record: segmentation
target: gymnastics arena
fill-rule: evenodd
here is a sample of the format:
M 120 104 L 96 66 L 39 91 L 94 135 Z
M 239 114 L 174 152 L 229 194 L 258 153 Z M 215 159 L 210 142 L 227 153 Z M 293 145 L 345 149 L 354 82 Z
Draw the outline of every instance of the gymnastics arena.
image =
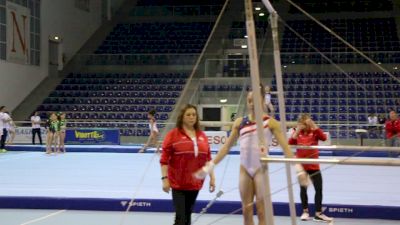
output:
M 320 164 L 323 181 L 322 213 L 334 218 L 329 224 L 358 225 L 394 225 L 400 222 L 400 181 L 397 176 L 400 163 L 399 133 L 388 130 L 389 124 L 400 123 L 397 115 L 400 111 L 400 0 L 201 0 L 0 0 L 0 127 L 3 131 L 0 158 L 0 225 L 136 225 L 173 224 L 174 211 L 171 193 L 167 194 L 162 189 L 159 146 L 170 129 L 174 128 L 181 108 L 188 103 L 196 106 L 202 129 L 207 136 L 213 158 L 227 140 L 234 120 L 247 115 L 247 92 L 260 83 L 270 87 L 270 101 L 273 110 L 265 110 L 279 122 L 288 139 L 301 115 L 308 114 L 328 138 L 312 148 L 319 149 L 319 158 L 313 162 Z M 215 168 L 216 192 L 208 192 L 208 177 L 199 193 L 193 212 L 191 224 L 202 225 L 243 225 L 242 208 L 239 187 L 240 148 L 238 142 Z M 268 217 L 268 225 L 309 224 L 318 222 L 301 220 L 300 188 L 293 165 L 296 159 L 283 158 L 282 149 L 274 138 L 269 143 L 269 156 L 261 159 L 270 184 L 266 192 L 270 199 L 273 216 Z M 148 112 L 154 111 L 160 136 L 154 146 L 146 145 L 150 135 Z M 314 187 L 308 187 L 310 211 L 314 210 Z M 63 120 L 63 125 L 53 126 L 52 117 Z M 139 153 L 145 146 L 149 148 L 143 153 Z M 296 146 L 290 146 L 295 153 Z

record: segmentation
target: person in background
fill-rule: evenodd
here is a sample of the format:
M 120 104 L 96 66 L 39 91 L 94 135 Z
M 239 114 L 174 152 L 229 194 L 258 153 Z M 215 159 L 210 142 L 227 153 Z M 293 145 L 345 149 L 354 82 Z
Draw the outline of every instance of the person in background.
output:
M 383 115 L 379 115 L 378 118 L 378 123 L 381 124 L 385 124 L 386 120 L 386 117 Z
M 5 145 L 8 133 L 7 128 L 6 130 L 6 125 L 11 119 L 7 113 L 5 113 L 7 110 L 5 106 L 0 106 L 0 134 L 1 138 L 0 143 L 0 153 L 4 153 L 8 151 L 5 149 Z
M 41 130 L 41 119 L 39 115 L 39 112 L 36 111 L 31 117 L 32 129 L 32 144 L 35 145 L 35 138 L 36 134 L 37 134 L 39 141 L 40 145 L 42 145 Z
M 379 137 L 380 138 L 384 139 L 383 130 L 384 132 L 384 124 L 386 123 L 386 119 L 385 115 L 378 115 L 378 120 L 379 128 L 378 126 L 379 135 L 378 133 Z
M 231 113 L 230 120 L 231 118 L 231 122 L 235 121 L 236 117 L 236 113 Z
M 378 117 L 374 114 L 376 113 L 371 113 L 368 117 L 368 128 L 369 132 L 373 133 L 377 133 L 376 132 L 378 128 L 377 126 L 378 122 Z
M 275 110 L 273 105 L 272 102 L 271 98 L 272 98 L 271 94 L 271 90 L 270 86 L 265 86 L 265 95 L 264 100 L 265 98 L 265 103 L 267 111 L 267 112 L 270 116 L 274 116 Z
M 147 142 L 144 145 L 139 151 L 139 153 L 144 153 L 149 146 L 156 146 L 157 149 L 156 152 L 159 152 L 159 147 L 158 140 L 159 132 L 156 121 L 155 117 L 156 111 L 154 110 L 152 110 L 148 112 L 149 127 L 150 131 L 150 135 Z
M 11 117 L 10 113 L 8 112 L 5 113 L 8 114 L 10 118 L 10 120 L 5 125 L 5 126 L 7 130 L 9 135 L 8 134 L 8 138 L 6 144 L 8 145 L 12 145 L 16 135 L 16 126 L 14 122 Z
M 59 144 L 58 151 L 62 153 L 65 153 L 66 151 L 65 146 L 66 128 L 67 125 L 66 116 L 65 112 L 60 112 L 58 113 L 59 131 Z
M 386 140 L 386 145 L 392 147 L 400 147 L 400 121 L 397 114 L 393 109 L 389 113 L 389 119 L 386 121 L 385 126 L 386 136 L 387 142 Z M 400 154 L 398 153 L 389 151 L 388 153 L 389 157 L 396 157 Z
M 197 108 L 193 105 L 187 104 L 181 110 L 177 118 L 176 127 L 167 133 L 162 145 L 162 151 L 160 160 L 161 170 L 162 190 L 167 193 L 172 189 L 172 197 L 175 210 L 175 220 L 174 225 L 191 225 L 191 216 L 196 199 L 199 192 L 203 185 L 203 180 L 196 179 L 192 174 L 211 160 L 211 152 L 207 137 L 204 132 L 200 130 Z M 209 191 L 212 192 L 215 190 L 215 178 L 213 173 L 211 173 Z
M 46 145 L 46 154 L 49 154 L 57 152 L 58 147 L 57 144 L 57 136 L 59 129 L 59 124 L 56 113 L 52 112 L 51 114 L 50 112 L 49 118 L 46 123 L 47 136 Z M 54 145 L 54 149 L 53 147 Z
M 327 141 L 327 136 L 320 127 L 319 128 L 311 118 L 309 114 L 303 114 L 299 117 L 297 126 L 291 136 L 289 140 L 289 145 L 301 145 L 305 146 L 318 145 L 318 141 Z M 322 213 L 323 183 L 322 176 L 319 164 L 303 164 L 304 169 L 309 176 L 313 184 L 315 191 L 315 195 L 314 199 L 315 203 L 315 210 L 314 221 L 330 222 L 334 219 L 327 216 Z M 308 204 L 307 187 L 301 186 L 300 194 L 303 211 L 301 216 L 301 220 L 306 221 L 310 219 L 308 214 L 310 214 Z M 297 149 L 296 154 L 297 158 L 312 158 L 316 159 L 319 158 L 319 150 L 301 149 Z
M 267 114 L 265 109 L 263 115 L 263 132 L 267 143 L 263 146 L 259 147 L 258 143 L 257 126 L 255 120 L 255 106 L 256 102 L 253 99 L 253 90 L 247 93 L 247 105 L 248 115 L 237 118 L 234 122 L 230 135 L 213 160 L 208 163 L 194 174 L 199 179 L 203 179 L 205 175 L 213 171 L 214 166 L 218 164 L 228 153 L 237 140 L 239 140 L 240 152 L 239 188 L 242 205 L 243 217 L 245 225 L 254 225 L 253 211 L 254 199 L 259 225 L 266 225 L 264 200 L 265 198 L 265 191 L 263 167 L 260 161 L 260 156 L 267 156 L 269 145 L 272 141 L 273 134 L 282 148 L 286 157 L 292 158 L 293 154 L 287 143 L 281 130 L 279 122 Z M 306 174 L 303 168 L 299 163 L 295 165 L 299 182 L 303 185 L 307 185 L 307 179 Z M 259 89 L 262 102 L 257 102 L 265 108 L 265 90 L 261 83 Z

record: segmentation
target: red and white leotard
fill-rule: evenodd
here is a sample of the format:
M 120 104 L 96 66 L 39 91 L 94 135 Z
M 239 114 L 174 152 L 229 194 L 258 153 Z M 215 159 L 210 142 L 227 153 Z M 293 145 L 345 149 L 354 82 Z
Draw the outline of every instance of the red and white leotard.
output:
M 249 120 L 248 116 L 243 117 L 242 121 L 239 127 L 239 135 L 240 155 L 241 165 L 245 168 L 249 175 L 253 177 L 258 169 L 261 168 L 260 157 L 260 150 L 258 144 L 258 139 L 256 127 L 256 123 Z M 269 130 L 268 124 L 270 117 L 264 115 L 263 120 L 264 133 L 266 140 L 265 146 L 266 144 L 267 148 L 271 142 L 272 138 L 272 134 L 270 128 Z

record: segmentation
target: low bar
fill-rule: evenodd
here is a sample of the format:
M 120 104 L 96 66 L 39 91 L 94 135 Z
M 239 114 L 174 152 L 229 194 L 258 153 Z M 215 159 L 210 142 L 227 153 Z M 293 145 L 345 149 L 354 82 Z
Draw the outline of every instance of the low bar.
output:
M 319 159 L 294 158 L 287 158 L 267 157 L 262 157 L 260 160 L 262 164 L 267 163 L 290 163 L 311 164 L 319 163 L 326 164 L 330 164 L 351 165 L 363 165 L 384 166 L 400 166 L 400 159 L 386 159 L 382 160 L 370 159 Z
M 348 151 L 381 151 L 388 152 L 386 151 L 396 152 L 400 152 L 400 147 L 396 147 L 376 146 L 362 146 L 344 145 L 340 145 L 320 146 L 305 146 L 295 145 L 291 145 L 290 148 L 301 149 L 308 149 L 313 150 L 311 149 L 326 150 L 337 151 L 341 150 Z

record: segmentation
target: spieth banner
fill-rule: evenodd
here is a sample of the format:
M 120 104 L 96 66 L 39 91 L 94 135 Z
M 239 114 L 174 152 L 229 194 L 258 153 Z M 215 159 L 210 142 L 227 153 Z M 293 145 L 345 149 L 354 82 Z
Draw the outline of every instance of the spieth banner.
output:
M 6 56 L 8 61 L 21 64 L 29 64 L 29 59 L 30 37 L 30 13 L 29 9 L 20 5 L 12 3 L 7 1 L 7 37 L 7 51 Z
M 15 144 L 31 144 L 32 142 L 32 128 L 30 127 L 17 127 L 15 130 L 16 134 L 15 138 L 13 142 Z M 46 142 L 46 137 L 47 133 L 45 129 L 43 128 L 41 128 L 41 133 L 42 143 L 45 144 Z M 39 143 L 39 139 L 36 135 L 35 140 L 36 138 L 35 143 L 37 144 Z M 9 134 L 8 137 L 10 136 Z
M 120 134 L 118 129 L 74 129 L 70 130 L 66 130 L 66 139 L 65 143 L 68 144 L 72 144 L 89 145 L 93 144 L 108 145 L 119 145 L 120 143 Z

